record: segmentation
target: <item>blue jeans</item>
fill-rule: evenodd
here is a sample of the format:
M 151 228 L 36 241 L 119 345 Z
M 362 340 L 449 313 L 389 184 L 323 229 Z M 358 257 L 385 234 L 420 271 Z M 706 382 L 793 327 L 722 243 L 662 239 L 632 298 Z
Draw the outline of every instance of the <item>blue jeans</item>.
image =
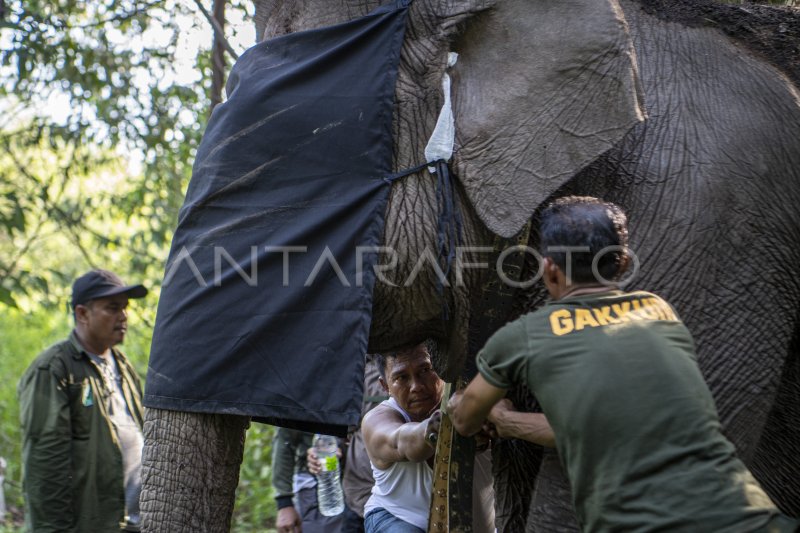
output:
M 425 531 L 396 517 L 381 507 L 370 511 L 365 517 L 365 533 L 425 533 Z

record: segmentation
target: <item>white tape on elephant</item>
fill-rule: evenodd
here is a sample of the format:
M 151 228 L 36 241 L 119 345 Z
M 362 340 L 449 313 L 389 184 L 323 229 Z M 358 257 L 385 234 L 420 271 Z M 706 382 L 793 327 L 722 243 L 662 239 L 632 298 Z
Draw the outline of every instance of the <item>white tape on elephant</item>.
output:
M 449 161 L 452 156 L 455 137 L 455 132 L 454 119 L 451 102 L 451 81 L 449 75 L 445 72 L 442 83 L 444 98 L 444 102 L 435 127 L 424 151 L 427 162 L 434 162 L 440 160 Z M 452 67 L 457 63 L 458 54 L 451 51 L 448 55 L 447 69 Z M 431 172 L 435 172 L 435 167 L 428 167 Z

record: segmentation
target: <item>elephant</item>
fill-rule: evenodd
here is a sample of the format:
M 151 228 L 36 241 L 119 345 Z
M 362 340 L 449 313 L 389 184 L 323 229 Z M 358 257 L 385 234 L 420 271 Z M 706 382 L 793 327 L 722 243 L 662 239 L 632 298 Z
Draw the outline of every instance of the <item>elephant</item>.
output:
M 790 10 L 749 5 L 737 8 L 703 0 L 417 0 L 412 3 L 400 62 L 393 125 L 395 169 L 417 166 L 444 99 L 440 83 L 446 70 L 451 75 L 457 146 L 451 162 L 466 245 L 484 245 L 516 236 L 550 199 L 567 194 L 594 195 L 623 206 L 631 224 L 631 248 L 640 266 L 625 287 L 655 291 L 672 303 L 696 339 L 699 365 L 715 399 L 725 434 L 776 504 L 788 515 L 800 516 L 800 381 L 800 130 L 800 62 L 797 57 L 800 16 Z M 199 414 L 150 409 L 146 412 L 142 503 L 143 531 L 225 531 L 229 526 L 248 418 L 222 414 Z M 470 327 L 482 320 L 477 302 L 487 274 L 477 270 L 440 292 L 434 272 L 423 272 L 412 285 L 376 284 L 369 350 L 380 351 L 431 338 L 438 346 L 437 369 L 449 381 L 458 377 L 468 358 Z M 554 455 L 525 443 L 501 440 L 494 449 L 497 531 L 577 531 L 569 500 L 569 489 Z M 384 243 L 400 253 L 392 282 L 406 279 L 422 249 L 436 245 L 436 185 L 425 170 L 394 182 L 386 214 Z M 257 33 L 267 38 L 343 22 L 364 15 L 382 2 L 376 0 L 256 0 Z M 543 289 L 536 283 L 515 296 L 514 312 L 528 312 L 543 302 Z M 516 405 L 534 409 L 536 401 L 525 391 L 511 391 Z M 460 53 L 455 66 L 447 68 L 449 51 Z M 527 275 L 535 274 L 536 264 L 527 263 Z M 535 231 L 527 243 L 536 249 Z M 443 303 L 451 312 L 442 318 Z

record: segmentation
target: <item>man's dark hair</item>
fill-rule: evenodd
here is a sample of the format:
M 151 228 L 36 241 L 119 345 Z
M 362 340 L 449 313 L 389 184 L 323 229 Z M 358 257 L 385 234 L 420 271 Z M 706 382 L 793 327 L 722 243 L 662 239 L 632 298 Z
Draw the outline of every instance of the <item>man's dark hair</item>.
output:
M 380 377 L 386 380 L 386 364 L 389 358 L 396 358 L 400 355 L 411 351 L 421 344 L 424 344 L 427 350 L 429 355 L 432 353 L 432 340 L 427 340 L 422 343 L 416 343 L 405 345 L 395 349 L 373 354 L 374 359 L 374 363 L 377 367 L 379 371 Z
M 540 239 L 542 256 L 551 258 L 563 272 L 567 273 L 567 257 L 571 260 L 570 281 L 577 283 L 590 283 L 614 280 L 622 273 L 621 268 L 624 263 L 628 240 L 627 217 L 619 206 L 593 197 L 579 196 L 568 196 L 557 199 L 547 206 L 542 213 L 540 225 Z M 601 279 L 597 279 L 592 267 L 594 258 L 602 253 L 595 268 Z M 573 251 L 558 251 L 559 246 Z M 586 251 L 573 250 L 579 247 Z

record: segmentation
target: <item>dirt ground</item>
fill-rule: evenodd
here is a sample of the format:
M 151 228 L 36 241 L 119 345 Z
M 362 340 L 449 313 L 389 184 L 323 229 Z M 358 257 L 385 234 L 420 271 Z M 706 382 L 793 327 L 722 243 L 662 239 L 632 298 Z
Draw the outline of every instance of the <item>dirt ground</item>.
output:
M 749 3 L 735 5 L 718 3 L 712 0 L 639 0 L 645 11 L 665 20 L 681 23 L 691 27 L 706 26 L 716 27 L 754 52 L 762 56 L 785 73 L 796 85 L 800 88 L 800 8 L 771 6 Z

